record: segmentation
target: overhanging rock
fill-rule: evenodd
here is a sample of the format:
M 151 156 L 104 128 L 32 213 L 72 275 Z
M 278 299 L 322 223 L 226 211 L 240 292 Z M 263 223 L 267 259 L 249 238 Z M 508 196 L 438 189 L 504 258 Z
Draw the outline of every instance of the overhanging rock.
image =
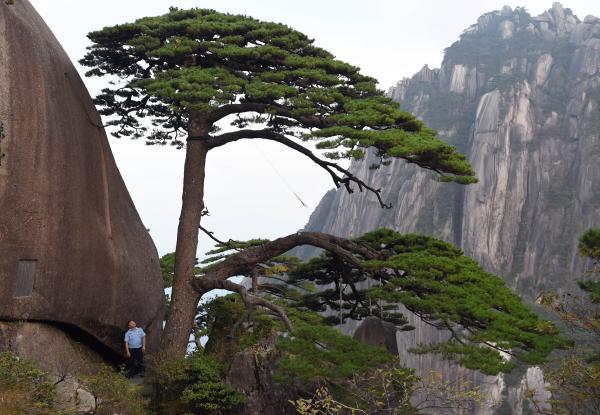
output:
M 157 346 L 162 328 L 163 289 L 156 249 L 133 204 L 115 163 L 99 116 L 75 68 L 54 36 L 28 1 L 18 0 L 11 6 L 0 0 L 0 320 L 34 320 L 62 323 L 90 334 L 115 351 L 121 351 L 122 336 L 127 320 L 133 319 L 148 332 L 149 350 Z

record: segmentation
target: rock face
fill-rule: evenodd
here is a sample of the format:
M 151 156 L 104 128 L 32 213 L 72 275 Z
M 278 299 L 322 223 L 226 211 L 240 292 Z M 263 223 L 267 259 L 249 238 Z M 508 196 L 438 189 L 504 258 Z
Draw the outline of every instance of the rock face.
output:
M 396 336 L 396 328 L 394 324 L 387 322 L 375 317 L 367 317 L 354 332 L 353 338 L 356 340 L 368 345 L 376 347 L 383 347 L 393 354 L 398 354 L 398 347 Z
M 121 351 L 122 333 L 128 319 L 134 319 L 147 331 L 150 350 L 158 344 L 161 331 L 163 293 L 156 249 L 131 200 L 113 158 L 98 114 L 77 72 L 58 42 L 28 1 L 20 0 L 11 5 L 0 1 L 0 303 L 0 320 L 34 320 L 60 323 L 89 334 L 114 351 Z
M 227 383 L 236 388 L 244 395 L 245 399 L 243 406 L 239 411 L 239 415 L 253 415 L 257 414 L 270 415 L 293 415 L 298 413 L 289 401 L 298 398 L 299 390 L 293 385 L 281 384 L 274 381 L 273 376 L 277 363 L 281 355 L 275 348 L 276 338 L 270 338 L 250 348 L 238 353 L 233 360 L 230 371 L 227 376 Z
M 545 291 L 575 290 L 575 281 L 581 277 L 586 263 L 577 254 L 577 239 L 587 228 L 600 226 L 600 20 L 589 15 L 583 22 L 556 2 L 550 10 L 537 17 L 530 16 L 525 10 L 508 8 L 483 15 L 446 52 L 441 69 L 424 68 L 410 79 L 402 79 L 389 95 L 423 120 L 466 155 L 476 170 L 480 183 L 466 187 L 435 182 L 430 173 L 398 161 L 378 170 L 369 170 L 370 160 L 352 164 L 351 169 L 357 176 L 367 178 L 371 186 L 383 189 L 383 200 L 393 203 L 394 209 L 382 210 L 371 195 L 332 190 L 322 200 L 305 229 L 352 237 L 384 226 L 403 232 L 419 232 L 439 237 L 460 246 L 487 270 L 503 277 L 512 288 L 530 300 Z M 518 414 L 525 410 L 519 390 L 522 381 L 515 377 L 495 378 L 473 375 L 488 393 L 504 401 L 499 411 Z M 417 330 L 397 335 L 401 352 L 418 343 L 435 341 L 440 335 L 416 321 Z M 404 355 L 408 365 L 425 370 L 431 368 L 456 375 L 462 370 L 442 363 L 436 357 Z M 492 409 L 481 409 L 479 413 L 493 413 Z M 305 250 L 300 253 L 306 257 L 312 252 Z M 541 377 L 528 374 L 532 381 Z
M 369 160 L 353 163 L 352 170 L 361 177 L 368 177 L 370 185 L 383 188 L 383 199 L 394 204 L 391 210 L 378 209 L 375 198 L 366 193 L 330 192 L 324 197 L 305 228 L 346 236 L 359 234 L 381 227 L 390 227 L 402 232 L 419 232 L 439 237 L 460 246 L 488 270 L 504 277 L 510 286 L 532 299 L 543 290 L 573 288 L 572 281 L 580 276 L 586 262 L 577 255 L 577 239 L 587 228 L 600 225 L 600 21 L 591 17 L 582 22 L 556 2 L 552 9 L 537 17 L 531 17 L 523 10 L 504 10 L 486 14 L 447 50 L 442 68 L 433 70 L 426 67 L 410 79 L 403 79 L 390 91 L 390 95 L 440 133 L 441 137 L 457 146 L 471 160 L 480 182 L 466 187 L 432 181 L 432 174 L 399 161 L 375 171 L 369 169 Z M 508 36 L 507 27 L 511 27 L 512 35 Z
M 78 378 L 84 376 L 90 376 L 96 374 L 100 365 L 104 364 L 102 357 L 94 350 L 68 335 L 62 330 L 52 325 L 34 322 L 0 322 L 0 351 L 9 350 L 22 358 L 36 362 L 37 366 L 48 374 L 50 380 L 55 383 L 56 393 L 56 409 L 77 413 L 87 413 L 95 408 L 95 400 L 93 395 L 83 386 Z
M 25 359 L 35 361 L 37 366 L 42 370 L 53 376 L 65 376 L 71 374 L 81 376 L 88 376 L 96 373 L 99 364 L 103 364 L 103 359 L 97 351 L 92 351 L 88 346 L 70 336 L 59 328 L 48 324 L 35 322 L 0 322 L 0 350 L 7 350 Z

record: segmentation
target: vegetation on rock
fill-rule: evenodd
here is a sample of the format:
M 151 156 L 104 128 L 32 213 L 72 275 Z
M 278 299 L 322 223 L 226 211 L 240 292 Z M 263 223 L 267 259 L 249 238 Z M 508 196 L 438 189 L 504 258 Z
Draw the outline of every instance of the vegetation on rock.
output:
M 2 352 L 0 355 L 0 413 L 6 415 L 19 415 L 23 414 L 40 415 L 61 415 L 53 409 L 53 405 L 55 397 L 54 385 L 50 381 L 46 373 L 40 370 L 34 363 L 19 357 L 9 352 Z
M 592 267 L 586 274 L 586 279 L 579 282 L 579 286 L 586 293 L 582 295 L 568 293 L 561 295 L 552 293 L 542 295 L 539 300 L 542 305 L 558 314 L 574 337 L 578 339 L 577 345 L 567 353 L 561 354 L 559 358 L 546 364 L 545 377 L 552 395 L 549 406 L 534 399 L 535 391 L 529 391 L 528 396 L 537 412 L 544 415 L 574 415 L 600 412 L 600 348 L 598 347 L 600 338 L 600 310 L 598 306 L 600 299 L 600 287 L 598 263 L 600 259 L 600 229 L 589 229 L 580 237 L 579 250 L 581 255 L 592 259 Z
M 347 382 L 345 394 L 340 398 L 330 391 L 329 386 L 323 386 L 317 389 L 311 397 L 298 399 L 292 402 L 299 415 L 328 414 L 395 415 L 416 415 L 438 410 L 471 411 L 484 400 L 481 391 L 466 381 L 453 382 L 445 381 L 442 374 L 438 372 L 430 372 L 424 379 L 415 375 L 414 370 L 403 367 L 397 360 L 391 364 L 370 371 L 364 374 L 354 376 Z
M 108 366 L 104 365 L 94 375 L 85 377 L 83 380 L 85 386 L 94 397 L 95 401 L 94 415 L 111 415 L 115 414 L 130 415 L 147 415 L 146 399 L 141 394 L 140 386 L 132 385 L 129 379 L 119 372 Z

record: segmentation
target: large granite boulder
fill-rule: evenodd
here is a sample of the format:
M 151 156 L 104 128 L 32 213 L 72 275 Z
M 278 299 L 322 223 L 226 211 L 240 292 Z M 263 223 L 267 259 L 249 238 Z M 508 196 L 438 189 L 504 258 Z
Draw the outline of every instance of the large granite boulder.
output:
M 0 320 L 31 320 L 51 322 L 89 334 L 114 351 L 121 351 L 122 333 L 128 319 L 135 319 L 147 331 L 149 350 L 157 346 L 162 328 L 163 291 L 156 249 L 133 204 L 115 163 L 99 116 L 76 70 L 52 33 L 28 1 L 19 0 L 11 4 L 0 0 Z

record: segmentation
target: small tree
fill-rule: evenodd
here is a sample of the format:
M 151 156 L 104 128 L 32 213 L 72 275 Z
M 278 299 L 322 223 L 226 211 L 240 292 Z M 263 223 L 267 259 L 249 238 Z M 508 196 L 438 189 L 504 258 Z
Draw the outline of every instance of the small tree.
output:
M 0 352 L 0 413 L 7 415 L 16 415 L 25 414 L 40 415 L 60 415 L 53 407 L 55 396 L 55 390 L 54 385 L 50 380 L 48 374 L 39 369 L 33 362 L 19 357 L 11 352 Z
M 225 374 L 223 364 L 212 357 L 199 351 L 184 358 L 177 358 L 161 362 L 150 369 L 146 381 L 149 389 L 151 400 L 151 409 L 157 413 L 165 415 L 190 413 L 215 414 L 232 413 L 243 401 L 243 396 L 232 387 L 224 383 Z

